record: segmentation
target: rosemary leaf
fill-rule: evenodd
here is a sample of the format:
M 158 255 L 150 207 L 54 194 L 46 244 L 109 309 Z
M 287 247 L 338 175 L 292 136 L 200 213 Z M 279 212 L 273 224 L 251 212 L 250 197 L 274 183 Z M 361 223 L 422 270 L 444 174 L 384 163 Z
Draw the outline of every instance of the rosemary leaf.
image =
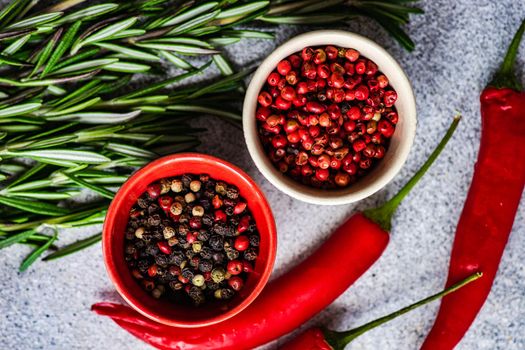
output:
M 19 269 L 22 272 L 26 270 L 31 265 L 35 262 L 37 258 L 41 255 L 54 243 L 57 238 L 58 234 L 56 231 L 55 233 L 48 241 L 48 242 L 43 245 L 32 252 L 22 263 Z
M 73 243 L 65 246 L 61 248 L 55 252 L 46 256 L 43 260 L 47 261 L 55 259 L 60 258 L 86 248 L 90 246 L 99 242 L 102 238 L 101 232 L 85 239 L 80 240 Z

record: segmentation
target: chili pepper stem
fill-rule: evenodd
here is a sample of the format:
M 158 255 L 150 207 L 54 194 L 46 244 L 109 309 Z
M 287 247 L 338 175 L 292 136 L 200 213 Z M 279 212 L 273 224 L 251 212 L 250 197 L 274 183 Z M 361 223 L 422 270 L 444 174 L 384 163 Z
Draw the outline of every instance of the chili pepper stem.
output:
M 343 350 L 347 344 L 368 331 L 394 319 L 408 312 L 431 302 L 439 299 L 449 294 L 482 277 L 482 272 L 478 272 L 442 291 L 394 312 L 390 314 L 367 323 L 363 325 L 348 331 L 339 332 L 323 329 L 323 333 L 328 343 L 332 346 L 334 350 Z
M 366 210 L 364 211 L 364 215 L 382 227 L 386 231 L 390 231 L 392 218 L 399 205 L 406 196 L 424 175 L 442 151 L 454 133 L 461 118 L 461 114 L 457 114 L 454 118 L 444 137 L 443 138 L 422 166 L 414 175 L 396 195 L 380 207 Z
M 516 78 L 513 68 L 516 58 L 521 40 L 525 31 L 525 18 L 515 35 L 509 47 L 503 62 L 498 71 L 489 85 L 498 88 L 510 88 L 522 92 L 523 88 Z

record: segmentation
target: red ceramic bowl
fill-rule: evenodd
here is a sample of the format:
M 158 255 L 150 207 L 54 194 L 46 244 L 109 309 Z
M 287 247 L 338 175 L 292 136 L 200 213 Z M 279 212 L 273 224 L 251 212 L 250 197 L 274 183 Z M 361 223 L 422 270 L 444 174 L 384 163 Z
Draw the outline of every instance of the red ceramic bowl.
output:
M 236 315 L 248 306 L 259 294 L 269 279 L 274 263 L 276 251 L 276 230 L 274 218 L 266 198 L 252 179 L 241 169 L 223 160 L 203 154 L 187 153 L 163 157 L 150 163 L 138 171 L 127 180 L 115 196 L 109 208 L 103 228 L 103 251 L 105 263 L 109 276 L 121 296 L 138 312 L 158 322 L 168 325 L 182 327 L 200 327 L 218 323 Z M 239 188 L 240 195 L 245 198 L 254 217 L 260 236 L 259 255 L 255 262 L 254 272 L 249 275 L 244 287 L 235 297 L 228 301 L 211 302 L 198 308 L 155 299 L 142 289 L 138 282 L 133 278 L 124 260 L 124 250 L 125 230 L 128 219 L 128 214 L 133 205 L 144 192 L 149 184 L 163 178 L 177 176 L 186 173 L 200 174 L 204 173 L 217 180 L 222 180 Z

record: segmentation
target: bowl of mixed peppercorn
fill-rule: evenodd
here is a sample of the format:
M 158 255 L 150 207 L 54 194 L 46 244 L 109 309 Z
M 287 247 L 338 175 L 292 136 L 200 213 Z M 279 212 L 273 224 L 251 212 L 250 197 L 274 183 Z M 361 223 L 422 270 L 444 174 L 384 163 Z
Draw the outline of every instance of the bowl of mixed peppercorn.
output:
M 334 30 L 325 30 L 306 33 L 295 37 L 279 47 L 263 61 L 255 73 L 247 90 L 243 108 L 243 127 L 247 147 L 256 165 L 266 178 L 280 190 L 297 199 L 316 204 L 345 204 L 360 200 L 375 193 L 392 180 L 406 161 L 415 136 L 416 122 L 415 98 L 408 79 L 400 66 L 388 52 L 372 41 L 357 34 Z
M 196 327 L 218 323 L 235 315 L 248 306 L 258 295 L 268 280 L 273 267 L 276 250 L 276 231 L 274 219 L 268 203 L 262 192 L 249 176 L 234 165 L 217 158 L 201 154 L 187 153 L 160 158 L 137 171 L 119 190 L 109 208 L 103 230 L 103 251 L 107 271 L 117 290 L 129 304 L 144 315 L 164 324 L 182 327 Z

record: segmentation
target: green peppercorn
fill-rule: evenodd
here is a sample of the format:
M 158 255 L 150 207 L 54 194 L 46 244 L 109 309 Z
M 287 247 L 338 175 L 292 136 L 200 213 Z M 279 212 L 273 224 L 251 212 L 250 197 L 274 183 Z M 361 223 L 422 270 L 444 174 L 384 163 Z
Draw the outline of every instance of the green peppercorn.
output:
M 200 287 L 204 285 L 205 281 L 205 279 L 203 275 L 201 274 L 197 274 L 193 277 L 192 282 L 192 284 L 198 287 Z
M 175 234 L 176 233 L 174 228 L 170 226 L 165 226 L 163 230 L 163 234 L 164 238 L 170 240 L 168 239 L 172 238 Z
M 160 181 L 161 189 L 160 193 L 161 195 L 165 194 L 169 192 L 171 187 L 171 181 L 170 181 L 167 179 L 163 179 L 161 180 Z
M 192 215 L 198 217 L 202 217 L 204 215 L 204 211 L 205 212 L 203 207 L 199 205 L 198 205 L 194 207 L 193 207 L 192 211 Z
M 184 197 L 184 199 L 186 203 L 190 203 L 196 200 L 196 197 L 194 193 L 190 192 L 188 192 Z
M 227 184 L 226 184 L 223 182 L 217 182 L 215 186 L 215 191 L 221 195 L 226 195 L 227 189 Z
M 140 227 L 135 230 L 135 235 L 138 239 L 142 239 L 143 237 L 143 235 L 145 231 L 144 227 Z
M 171 205 L 170 210 L 170 212 L 174 215 L 181 215 L 183 211 L 183 205 L 179 202 L 175 202 Z
M 219 267 L 220 268 L 216 268 L 211 271 L 211 276 L 212 280 L 216 283 L 219 283 L 223 281 L 225 276 L 226 272 L 224 269 Z
M 201 187 L 201 181 L 197 180 L 192 180 L 194 181 L 191 181 L 189 186 L 191 191 L 196 192 L 200 191 Z
M 198 253 L 201 251 L 202 247 L 202 242 L 198 241 L 196 241 L 192 244 L 192 248 L 193 252 Z
M 176 193 L 178 193 L 182 191 L 184 186 L 183 185 L 182 181 L 178 179 L 173 179 L 171 183 L 171 190 Z

